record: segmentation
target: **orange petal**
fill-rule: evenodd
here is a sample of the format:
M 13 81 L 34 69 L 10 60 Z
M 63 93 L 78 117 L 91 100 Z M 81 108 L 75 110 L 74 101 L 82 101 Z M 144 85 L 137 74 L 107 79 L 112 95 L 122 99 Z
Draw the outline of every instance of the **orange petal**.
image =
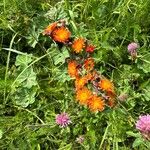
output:
M 98 95 L 94 95 L 89 99 L 88 103 L 88 107 L 89 107 L 91 111 L 95 112 L 96 111 L 103 111 L 105 106 L 104 100 L 100 97 L 96 96 Z
M 81 52 L 85 45 L 85 40 L 83 38 L 80 38 L 76 39 L 73 41 L 72 48 L 75 53 L 77 53 Z
M 57 22 L 55 22 L 51 24 L 47 27 L 46 28 L 43 33 L 43 35 L 51 35 L 51 34 L 57 26 Z
M 68 41 L 71 35 L 71 33 L 66 27 L 62 26 L 62 27 L 57 28 L 52 32 L 52 36 L 51 36 L 54 41 L 64 43 Z

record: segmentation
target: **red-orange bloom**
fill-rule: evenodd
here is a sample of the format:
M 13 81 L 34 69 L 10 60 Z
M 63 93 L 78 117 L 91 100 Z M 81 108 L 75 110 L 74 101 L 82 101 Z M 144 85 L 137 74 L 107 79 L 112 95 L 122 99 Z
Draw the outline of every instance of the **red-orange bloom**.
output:
M 57 22 L 55 22 L 51 24 L 47 27 L 46 28 L 43 33 L 43 35 L 51 35 L 51 34 L 54 30 L 54 28 L 55 30 L 57 26 Z
M 83 88 L 88 81 L 86 76 L 82 77 L 80 77 L 76 79 L 75 84 L 75 86 L 77 90 Z
M 115 99 L 116 95 L 115 91 L 107 91 L 106 93 L 109 98 L 107 104 L 108 106 L 113 107 L 115 106 Z
M 91 111 L 95 112 L 96 111 L 103 111 L 105 106 L 104 100 L 100 97 L 96 96 L 98 95 L 93 95 L 88 101 L 88 107 L 89 107 Z
M 88 45 L 86 48 L 86 52 L 92 53 L 94 51 L 95 47 L 92 45 Z
M 106 92 L 108 94 L 106 95 L 113 99 L 116 97 L 116 94 L 113 88 L 112 90 L 110 90 Z
M 76 61 L 74 60 L 70 61 L 69 60 L 68 67 L 68 74 L 71 76 L 69 77 L 76 78 L 78 77 L 78 71 L 77 67 L 78 65 Z
M 84 87 L 81 89 L 77 90 L 76 94 L 76 98 L 79 102 L 81 105 L 87 105 L 88 100 L 92 95 L 92 93 L 88 88 Z
M 85 45 L 85 40 L 83 38 L 80 38 L 76 39 L 73 41 L 72 48 L 75 53 L 77 53 L 81 52 Z
M 93 74 L 89 72 L 89 74 L 88 72 L 85 76 L 85 78 L 89 81 L 93 79 Z
M 84 62 L 84 68 L 88 71 L 92 70 L 94 67 L 94 59 L 90 57 L 91 58 L 87 58 Z
M 115 99 L 111 98 L 109 98 L 107 104 L 109 107 L 114 107 L 115 105 Z
M 105 91 L 114 93 L 114 87 L 113 83 L 112 83 L 107 79 L 102 79 L 99 83 L 99 87 L 103 90 Z
M 64 43 L 68 41 L 71 35 L 71 33 L 66 27 L 62 26 L 63 27 L 59 27 L 55 29 L 52 33 L 52 38 L 54 41 Z

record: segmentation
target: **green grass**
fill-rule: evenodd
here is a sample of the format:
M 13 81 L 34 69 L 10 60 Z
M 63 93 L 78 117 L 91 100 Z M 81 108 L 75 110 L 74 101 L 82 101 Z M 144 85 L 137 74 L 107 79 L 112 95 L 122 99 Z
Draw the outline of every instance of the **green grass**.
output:
M 150 142 L 143 139 L 135 126 L 136 121 L 141 114 L 148 114 L 150 111 L 150 81 L 149 77 L 150 71 L 150 44 L 150 38 L 149 34 L 150 30 L 150 1 L 138 0 L 80 0 L 48 1 L 40 0 L 36 1 L 30 0 L 15 0 L 11 1 L 7 0 L 2 0 L 0 4 L 1 11 L 0 16 L 0 93 L 0 149 L 6 149 L 11 150 L 15 149 L 24 150 L 28 149 L 35 150 L 39 149 L 56 150 L 85 150 L 127 150 L 136 149 L 145 150 L 150 149 Z M 67 73 L 67 64 L 65 60 L 68 56 L 66 47 L 60 50 L 57 45 L 48 37 L 41 35 L 44 29 L 48 24 L 61 19 L 67 19 L 69 29 L 71 30 L 73 38 L 80 36 L 85 37 L 95 45 L 96 49 L 93 55 L 96 64 L 95 68 L 106 77 L 112 80 L 115 86 L 117 97 L 122 93 L 126 93 L 129 97 L 123 103 L 117 99 L 117 104 L 115 108 L 111 109 L 107 109 L 102 112 L 96 113 L 92 113 L 85 107 L 80 106 L 76 101 L 73 83 Z M 66 111 L 70 116 L 73 123 L 66 128 L 62 129 L 55 123 L 56 114 Z M 128 44 L 134 41 L 140 44 L 137 60 L 133 62 L 127 51 Z M 84 143 L 80 144 L 76 142 L 76 138 L 80 135 L 84 135 L 85 139 Z

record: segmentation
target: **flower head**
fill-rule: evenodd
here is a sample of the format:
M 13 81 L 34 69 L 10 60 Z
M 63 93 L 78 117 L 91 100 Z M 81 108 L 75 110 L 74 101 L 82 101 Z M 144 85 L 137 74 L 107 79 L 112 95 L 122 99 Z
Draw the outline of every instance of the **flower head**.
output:
M 76 138 L 76 142 L 80 144 L 82 144 L 84 141 L 84 136 L 80 135 L 80 136 Z
M 51 24 L 47 27 L 46 28 L 43 33 L 43 35 L 51 35 L 51 34 L 54 30 L 54 28 L 55 30 L 57 26 L 57 22 L 55 22 Z
M 68 74 L 71 76 L 69 77 L 76 78 L 78 77 L 78 71 L 77 67 L 78 65 L 76 61 L 74 60 L 72 60 L 68 62 Z
M 105 91 L 114 93 L 114 86 L 112 82 L 111 82 L 107 79 L 102 79 L 99 83 L 99 87 L 103 90 Z
M 141 131 L 144 132 L 150 132 L 150 115 L 142 115 L 144 116 L 140 116 L 139 119 L 136 124 L 136 128 Z
M 141 133 L 144 137 L 145 138 L 149 140 L 150 140 L 150 115 L 148 114 L 149 115 L 144 115 L 139 117 L 139 119 L 136 124 L 136 127 Z
M 87 105 L 88 100 L 92 95 L 92 93 L 88 88 L 84 87 L 81 89 L 77 90 L 76 94 L 76 98 L 79 102 L 81 105 Z
M 116 95 L 116 94 L 114 90 L 111 90 L 106 92 L 106 96 L 108 97 L 107 104 L 109 107 L 114 107 L 115 105 L 116 99 L 115 101 Z
M 68 42 L 69 39 L 71 35 L 71 33 L 66 27 L 62 26 L 57 28 L 52 32 L 52 36 L 51 36 L 54 41 L 62 43 Z
M 88 81 L 92 80 L 93 78 L 93 74 L 90 72 L 88 72 L 85 76 L 85 77 L 87 80 Z
M 88 45 L 86 48 L 86 52 L 92 53 L 94 51 L 95 47 L 92 45 Z
M 60 113 L 62 114 L 58 114 L 56 117 L 56 123 L 62 127 L 64 127 L 68 126 L 71 122 L 71 121 L 67 113 Z
M 129 96 L 125 93 L 121 93 L 118 97 L 118 99 L 122 102 L 124 102 L 128 97 Z
M 132 52 L 136 51 L 137 48 L 139 48 L 138 44 L 134 42 L 133 42 L 129 44 L 128 47 L 128 52 L 130 53 L 134 53 Z
M 128 51 L 130 54 L 133 60 L 134 59 L 137 57 L 137 48 L 139 48 L 139 45 L 137 43 L 133 42 L 129 44 L 128 47 Z
M 80 38 L 76 39 L 73 41 L 72 48 L 75 53 L 77 53 L 81 52 L 85 45 L 85 40 L 83 38 Z
M 111 106 L 111 108 L 115 106 L 115 99 L 113 98 L 109 98 L 107 104 L 110 108 Z
M 96 111 L 103 111 L 105 106 L 104 100 L 100 97 L 96 96 L 98 95 L 93 95 L 88 101 L 88 105 L 91 111 L 95 112 Z
M 76 89 L 80 89 L 83 88 L 88 81 L 86 77 L 87 76 L 82 76 L 84 77 L 80 77 L 76 79 L 75 84 Z
M 93 58 L 90 57 L 88 58 L 84 61 L 84 67 L 87 71 L 91 71 L 94 67 L 94 62 Z

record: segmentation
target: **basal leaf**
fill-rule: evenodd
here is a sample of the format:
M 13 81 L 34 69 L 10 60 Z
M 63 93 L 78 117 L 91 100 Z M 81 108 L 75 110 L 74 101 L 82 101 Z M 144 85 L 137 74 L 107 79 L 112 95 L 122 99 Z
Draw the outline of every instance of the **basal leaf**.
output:
M 18 55 L 16 58 L 16 60 L 15 65 L 18 66 L 22 66 L 26 67 L 28 64 L 32 62 L 32 57 L 31 59 L 32 55 L 30 54 L 28 55 Z
M 31 104 L 35 101 L 35 97 L 36 91 L 38 89 L 34 88 L 30 89 L 26 88 L 18 88 L 16 94 L 15 92 L 15 96 L 14 99 L 16 104 L 22 106 L 22 107 L 26 107 L 30 104 Z
M 143 145 L 143 140 L 141 138 L 137 138 L 133 143 L 132 147 L 134 148 L 140 146 L 142 143 Z
M 34 25 L 32 29 L 30 32 L 28 38 L 27 36 L 28 43 L 31 47 L 35 48 L 35 47 L 38 42 L 39 36 L 40 34 L 38 30 L 37 32 Z
M 60 63 L 63 63 L 61 64 L 65 63 L 66 58 L 70 57 L 69 56 L 69 53 L 67 49 L 63 49 L 62 52 L 54 56 L 54 64 L 56 65 Z

